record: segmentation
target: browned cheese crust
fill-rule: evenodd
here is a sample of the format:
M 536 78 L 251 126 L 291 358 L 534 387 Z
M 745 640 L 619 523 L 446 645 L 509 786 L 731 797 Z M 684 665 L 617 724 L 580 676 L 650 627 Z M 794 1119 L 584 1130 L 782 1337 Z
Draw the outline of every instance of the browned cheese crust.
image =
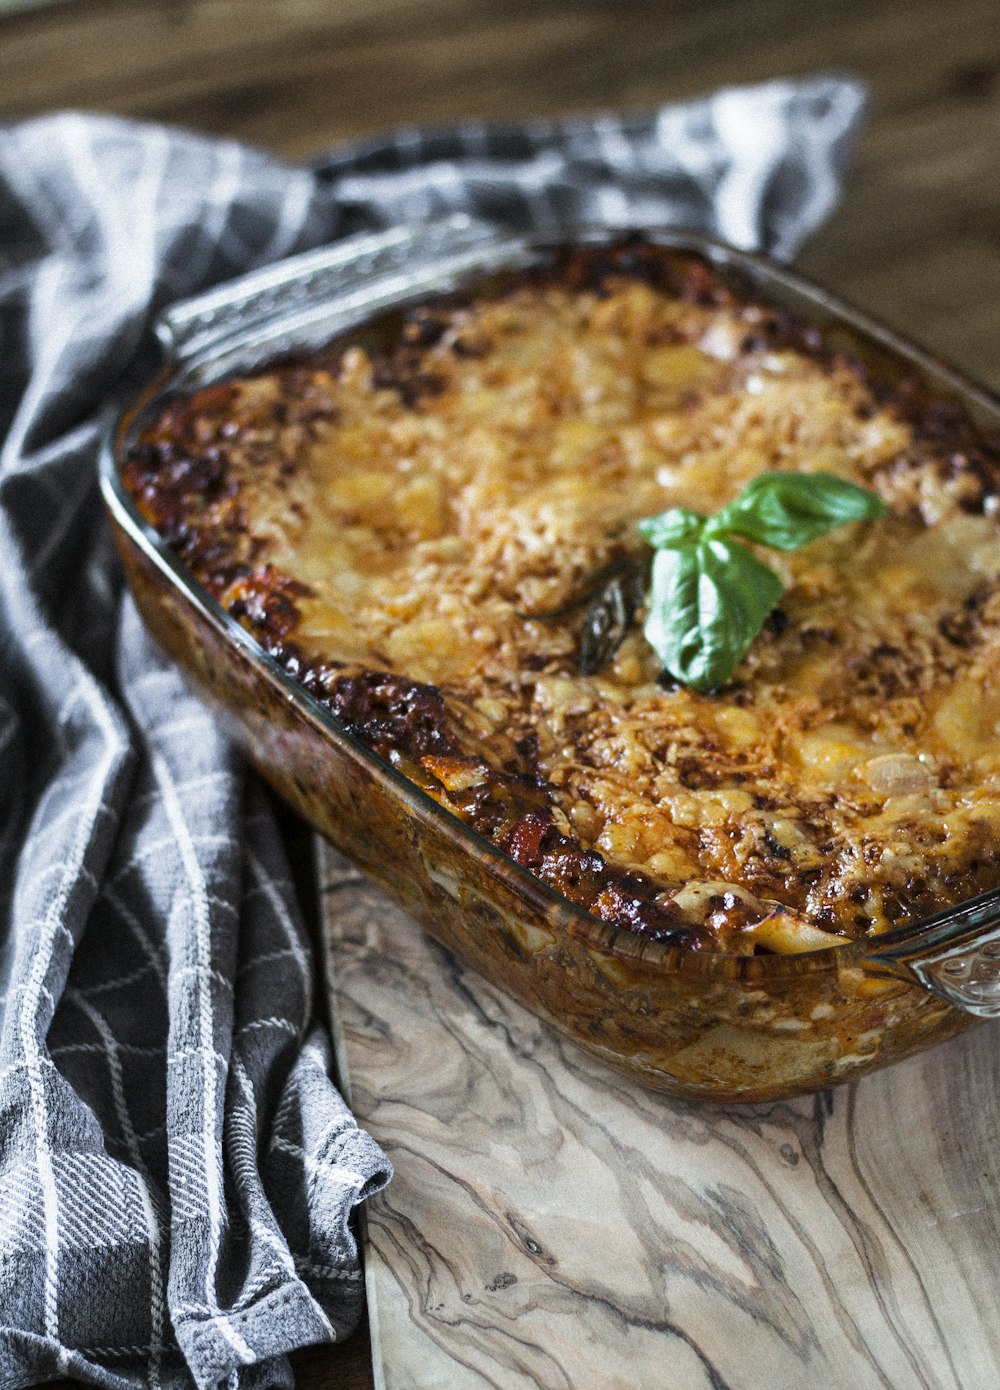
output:
M 1000 530 L 997 516 L 998 450 L 956 409 L 904 381 L 889 383 L 693 257 L 632 244 L 569 254 L 554 266 L 400 313 L 316 354 L 174 400 L 129 450 L 124 476 L 141 509 L 199 581 L 365 742 L 527 868 L 598 916 L 660 939 L 728 951 L 801 950 L 886 929 L 997 885 L 1000 814 Z M 892 509 L 887 519 L 843 529 L 792 554 L 765 553 L 788 589 L 730 683 L 705 695 L 666 682 L 641 632 L 642 606 L 611 662 L 593 674 L 579 674 L 580 624 L 598 575 L 641 573 L 648 559 L 633 522 L 675 505 L 712 512 L 764 469 L 832 472 L 878 491 Z

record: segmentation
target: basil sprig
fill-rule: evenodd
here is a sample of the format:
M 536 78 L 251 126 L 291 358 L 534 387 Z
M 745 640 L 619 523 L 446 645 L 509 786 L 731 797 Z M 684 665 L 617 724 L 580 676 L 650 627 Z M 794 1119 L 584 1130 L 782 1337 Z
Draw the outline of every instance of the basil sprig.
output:
M 831 474 L 819 473 L 766 472 L 754 477 L 737 497 L 709 518 L 681 506 L 638 522 L 638 529 L 655 551 L 645 636 L 672 677 L 702 692 L 720 686 L 735 670 L 783 592 L 783 580 L 734 536 L 784 551 L 793 551 L 844 524 L 875 519 L 889 510 L 877 495 Z

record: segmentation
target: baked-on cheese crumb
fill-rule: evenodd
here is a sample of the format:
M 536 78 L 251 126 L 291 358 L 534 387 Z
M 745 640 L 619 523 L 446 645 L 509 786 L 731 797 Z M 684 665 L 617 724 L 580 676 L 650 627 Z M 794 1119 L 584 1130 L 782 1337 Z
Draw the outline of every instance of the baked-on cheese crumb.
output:
M 998 450 L 955 408 L 905 381 L 887 383 L 692 256 L 635 244 L 573 253 L 549 268 L 396 314 L 317 354 L 174 401 L 132 448 L 125 475 L 142 508 L 202 582 L 372 746 L 533 871 L 600 916 L 662 939 L 729 951 L 802 950 L 889 928 L 1000 883 L 1000 523 L 997 518 Z M 678 505 L 709 513 L 731 499 L 753 475 L 771 469 L 832 472 L 880 492 L 892 515 L 767 560 L 788 584 L 784 598 L 728 685 L 705 696 L 664 681 L 637 619 L 608 666 L 591 676 L 576 668 L 581 594 L 608 564 L 645 556 L 634 521 Z

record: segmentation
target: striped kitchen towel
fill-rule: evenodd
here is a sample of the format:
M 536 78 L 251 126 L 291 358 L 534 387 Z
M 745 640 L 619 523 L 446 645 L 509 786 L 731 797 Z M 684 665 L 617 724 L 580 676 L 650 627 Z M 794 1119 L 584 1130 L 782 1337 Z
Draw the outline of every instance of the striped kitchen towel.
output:
M 850 80 L 819 78 L 730 91 L 646 117 L 498 128 L 476 124 L 430 134 L 412 130 L 293 169 L 236 144 L 119 120 L 62 114 L 0 129 L 0 1388 L 10 1390 L 63 1375 L 105 1387 L 264 1387 L 290 1384 L 289 1349 L 349 1334 L 361 1312 L 360 1266 L 348 1219 L 355 1205 L 389 1180 L 388 1160 L 356 1123 L 332 1083 L 329 1041 L 314 1016 L 315 962 L 294 902 L 269 799 L 143 631 L 122 586 L 98 500 L 94 461 L 107 403 L 128 395 L 157 364 L 150 322 L 162 305 L 256 266 L 358 231 L 458 210 L 530 228 L 564 222 L 681 223 L 787 258 L 832 208 L 864 98 Z

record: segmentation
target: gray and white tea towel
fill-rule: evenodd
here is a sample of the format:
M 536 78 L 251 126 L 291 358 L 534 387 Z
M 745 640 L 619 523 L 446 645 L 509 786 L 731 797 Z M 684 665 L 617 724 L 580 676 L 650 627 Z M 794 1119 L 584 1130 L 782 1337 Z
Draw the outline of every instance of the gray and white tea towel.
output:
M 787 258 L 832 207 L 864 97 L 852 81 L 820 78 L 731 91 L 649 117 L 498 128 L 476 125 L 430 134 L 412 131 L 296 169 L 232 143 L 106 118 L 58 115 L 0 129 L 0 999 L 0 1388 L 10 1390 L 63 1375 L 105 1387 L 265 1387 L 290 1384 L 289 1349 L 349 1334 L 361 1312 L 360 1262 L 348 1222 L 353 1206 L 387 1182 L 390 1165 L 333 1088 L 329 1042 L 312 1017 L 315 965 L 293 898 L 268 798 L 145 635 L 122 588 L 98 501 L 94 468 L 103 407 L 136 386 L 156 365 L 150 319 L 163 304 L 264 263 L 357 231 L 460 209 L 524 227 L 560 221 L 687 224 Z

